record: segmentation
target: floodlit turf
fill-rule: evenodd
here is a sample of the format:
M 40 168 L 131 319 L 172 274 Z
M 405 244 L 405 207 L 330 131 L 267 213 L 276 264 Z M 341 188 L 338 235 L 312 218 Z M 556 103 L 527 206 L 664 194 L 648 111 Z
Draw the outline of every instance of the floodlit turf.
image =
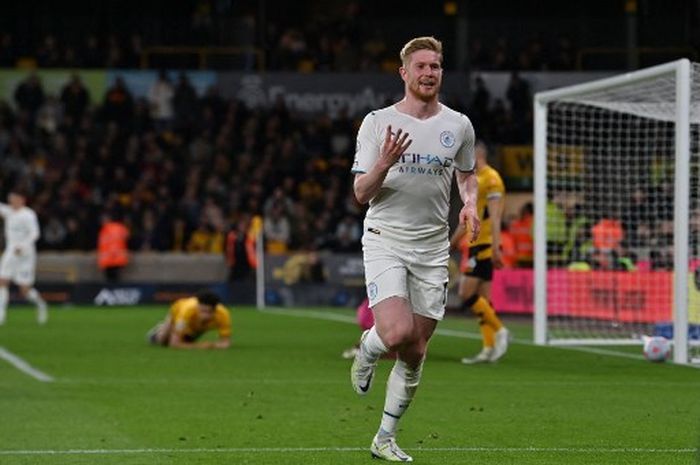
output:
M 368 447 L 379 421 L 389 361 L 381 362 L 374 390 L 365 398 L 356 397 L 349 384 L 349 364 L 339 354 L 358 337 L 358 328 L 346 321 L 330 321 L 320 316 L 339 315 L 338 319 L 352 321 L 352 312 L 331 309 L 285 313 L 260 313 L 250 309 L 234 309 L 234 343 L 229 351 L 190 352 L 148 347 L 143 334 L 165 314 L 165 308 L 141 307 L 133 308 L 62 308 L 54 312 L 47 327 L 37 327 L 32 311 L 11 309 L 6 325 L 0 328 L 0 345 L 56 380 L 51 383 L 40 382 L 0 359 L 0 464 L 370 464 Z M 421 464 L 586 464 L 695 464 L 700 422 L 700 370 L 640 360 L 515 343 L 502 363 L 485 366 L 462 366 L 458 359 L 478 351 L 479 341 L 462 336 L 478 329 L 472 319 L 449 319 L 439 326 L 451 334 L 434 336 L 418 397 L 402 421 L 399 443 Z M 510 322 L 517 339 L 529 340 L 529 324 Z

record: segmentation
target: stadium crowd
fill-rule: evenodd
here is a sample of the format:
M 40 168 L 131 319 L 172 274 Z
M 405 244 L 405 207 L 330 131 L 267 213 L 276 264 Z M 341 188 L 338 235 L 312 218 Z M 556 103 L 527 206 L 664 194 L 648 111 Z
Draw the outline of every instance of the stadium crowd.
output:
M 0 25 L 0 66 L 14 67 L 21 61 L 30 61 L 43 68 L 95 68 L 132 69 L 141 67 L 144 52 L 151 47 L 227 47 L 233 55 L 240 53 L 237 60 L 219 62 L 228 69 L 234 63 L 243 69 L 258 69 L 300 71 L 381 71 L 394 72 L 398 65 L 395 52 L 404 36 L 393 32 L 401 18 L 388 18 L 362 2 L 354 1 L 324 8 L 323 12 L 299 19 L 292 13 L 285 15 L 272 11 L 266 17 L 264 24 L 260 24 L 259 13 L 254 9 L 224 1 L 200 0 L 174 7 L 169 18 L 150 19 L 147 5 L 141 17 L 131 17 L 127 23 L 114 24 L 98 17 L 87 23 L 84 12 L 77 16 L 61 14 L 63 24 L 53 24 L 52 8 L 57 8 L 56 14 L 62 13 L 60 8 L 52 6 L 31 14 L 45 15 L 29 33 L 21 28 L 32 26 Z M 571 37 L 556 31 L 528 37 L 506 33 L 502 29 L 488 34 L 480 32 L 469 38 L 469 68 L 475 70 L 571 70 L 575 68 L 576 48 Z M 428 14 L 431 22 L 444 25 L 445 19 L 440 8 L 432 8 Z M 246 50 L 262 51 L 265 60 L 257 62 Z M 445 63 L 449 70 L 457 66 L 453 59 Z M 207 67 L 217 67 L 216 60 L 209 60 Z
M 135 98 L 120 78 L 94 106 L 87 89 L 77 73 L 57 96 L 47 94 L 38 75 L 31 74 L 15 89 L 13 106 L 0 102 L 0 186 L 4 192 L 19 180 L 29 180 L 33 205 L 44 229 L 39 248 L 61 250 L 94 250 L 103 212 L 123 220 L 131 232 L 129 247 L 133 250 L 170 250 L 220 252 L 224 249 L 227 231 L 240 231 L 264 219 L 265 233 L 273 250 L 300 249 L 346 251 L 359 250 L 361 208 L 352 195 L 350 165 L 353 159 L 355 134 L 359 121 L 342 112 L 335 120 L 321 114 L 310 118 L 292 114 L 281 99 L 270 109 L 247 109 L 240 101 L 223 99 L 214 86 L 199 97 L 184 73 L 173 83 L 162 72 L 146 98 Z M 478 89 L 465 111 L 473 116 L 477 129 L 487 140 L 503 142 L 524 142 L 530 139 L 529 111 L 520 111 L 515 118 L 509 109 L 528 104 L 530 97 L 527 83 L 516 77 L 506 105 L 499 101 L 492 103 L 486 88 Z
M 87 91 L 77 75 L 57 97 L 45 95 L 40 80 L 32 74 L 15 92 L 16 112 L 5 102 L 0 108 L 0 152 L 2 156 L 0 180 L 4 191 L 17 181 L 28 181 L 33 195 L 32 203 L 44 228 L 40 248 L 94 250 L 102 211 L 123 218 L 131 231 L 130 248 L 134 250 L 180 250 L 221 252 L 226 230 L 257 215 L 270 220 L 266 232 L 287 247 L 343 250 L 358 248 L 360 210 L 349 191 L 349 169 L 354 146 L 354 121 L 344 116 L 334 122 L 322 116 L 311 121 L 292 117 L 282 103 L 266 111 L 250 111 L 236 101 L 224 101 L 213 88 L 200 99 L 184 76 L 172 89 L 172 97 L 160 98 L 154 89 L 152 101 L 135 100 L 120 79 L 107 92 L 101 105 L 90 107 Z
M 265 60 L 265 68 L 269 70 L 302 71 L 334 71 L 338 72 L 379 71 L 394 72 L 399 64 L 391 48 L 378 32 L 361 39 L 347 27 L 338 29 L 339 25 L 329 21 L 326 30 L 309 32 L 295 27 L 273 28 L 268 40 L 276 46 L 268 48 Z M 147 39 L 139 32 L 106 35 L 90 34 L 83 38 L 73 40 L 46 33 L 35 43 L 19 45 L 11 32 L 2 32 L 0 36 L 0 67 L 14 67 L 21 61 L 29 61 L 43 68 L 84 68 L 137 69 L 143 67 L 142 57 L 149 47 L 163 45 Z M 563 36 L 552 42 L 534 38 L 522 46 L 516 46 L 506 36 L 500 36 L 494 41 L 475 39 L 471 45 L 470 68 L 474 70 L 518 70 L 527 71 L 550 70 L 575 70 L 575 52 L 570 39 Z M 257 64 L 252 58 L 236 61 L 242 69 L 253 70 Z M 243 40 L 234 46 L 256 48 L 252 41 Z M 246 18 L 239 20 L 246 25 Z

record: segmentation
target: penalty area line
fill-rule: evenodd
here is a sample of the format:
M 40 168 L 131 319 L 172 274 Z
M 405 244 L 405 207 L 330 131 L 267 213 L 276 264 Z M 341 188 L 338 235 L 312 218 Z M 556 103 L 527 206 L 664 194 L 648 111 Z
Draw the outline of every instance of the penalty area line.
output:
M 193 448 L 189 449 L 175 448 L 108 449 L 28 450 L 0 450 L 0 456 L 84 455 L 127 455 L 150 454 L 188 454 L 211 453 L 225 454 L 248 453 L 298 453 L 321 452 L 366 452 L 368 447 L 272 447 L 270 448 Z M 696 448 L 651 448 L 623 447 L 603 448 L 551 447 L 476 447 L 443 447 L 413 448 L 405 449 L 414 452 L 462 452 L 485 453 L 576 453 L 599 454 L 689 454 L 698 452 Z
M 33 367 L 27 362 L 18 356 L 9 351 L 3 347 L 0 346 L 0 359 L 4 360 L 25 374 L 41 382 L 53 382 L 55 378 Z
M 607 349 L 584 346 L 562 346 L 554 345 L 540 346 L 531 341 L 518 338 L 513 338 L 510 343 L 528 346 L 572 351 L 600 355 L 638 360 L 644 360 L 643 356 L 627 352 L 623 352 Z M 346 323 L 357 324 L 356 318 L 331 312 L 326 312 L 310 310 L 278 309 L 262 309 L 261 312 L 265 313 L 313 319 L 318 319 Z M 482 338 L 480 334 L 438 327 L 435 331 L 435 335 L 474 340 L 481 340 Z M 695 368 L 700 368 L 700 365 L 683 365 Z

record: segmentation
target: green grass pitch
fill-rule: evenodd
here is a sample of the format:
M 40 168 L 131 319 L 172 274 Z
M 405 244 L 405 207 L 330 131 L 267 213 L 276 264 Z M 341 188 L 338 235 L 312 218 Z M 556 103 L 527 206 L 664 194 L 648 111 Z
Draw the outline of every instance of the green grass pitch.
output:
M 100 308 L 59 308 L 45 327 L 36 326 L 33 311 L 11 307 L 7 323 L 0 330 L 0 346 L 55 379 L 42 383 L 0 359 L 0 464 L 188 464 L 372 464 L 368 447 L 379 421 L 390 361 L 381 361 L 374 389 L 362 399 L 350 389 L 349 364 L 339 354 L 360 335 L 351 311 L 322 309 L 269 312 L 233 308 L 233 347 L 226 351 L 179 351 L 147 346 L 144 333 L 166 314 L 166 307 Z M 517 339 L 502 362 L 486 366 L 463 366 L 458 359 L 479 350 L 479 340 L 464 336 L 478 332 L 474 319 L 448 318 L 432 341 L 422 383 L 414 402 L 402 421 L 399 442 L 420 464 L 567 464 L 696 464 L 700 421 L 700 370 L 668 364 L 654 364 L 638 359 L 639 347 L 626 357 L 531 345 L 530 323 L 509 321 Z

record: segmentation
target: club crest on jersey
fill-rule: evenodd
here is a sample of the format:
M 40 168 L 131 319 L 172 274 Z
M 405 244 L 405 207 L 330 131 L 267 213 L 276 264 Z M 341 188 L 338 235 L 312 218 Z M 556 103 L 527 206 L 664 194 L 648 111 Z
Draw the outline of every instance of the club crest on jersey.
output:
M 440 141 L 441 143 L 444 147 L 449 148 L 453 147 L 455 143 L 455 137 L 453 133 L 448 130 L 446 131 L 441 132 L 440 137 Z
M 371 299 L 377 298 L 376 297 L 378 293 L 378 287 L 376 283 L 374 282 L 370 282 L 367 286 L 367 290 L 368 296 Z

